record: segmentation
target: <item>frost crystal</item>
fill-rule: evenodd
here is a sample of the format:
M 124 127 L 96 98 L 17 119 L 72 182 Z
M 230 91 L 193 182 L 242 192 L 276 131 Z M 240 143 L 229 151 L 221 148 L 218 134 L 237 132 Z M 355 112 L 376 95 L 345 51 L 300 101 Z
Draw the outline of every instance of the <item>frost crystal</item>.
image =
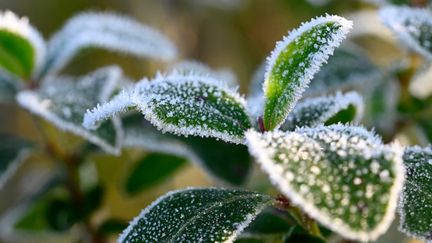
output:
M 294 204 L 300 207 L 313 218 L 346 238 L 364 241 L 373 240 L 386 231 L 393 219 L 396 207 L 398 194 L 402 186 L 404 175 L 402 161 L 402 149 L 396 145 L 383 145 L 379 138 L 362 128 L 339 125 L 321 126 L 314 128 L 302 128 L 295 131 L 286 133 L 278 131 L 261 134 L 254 131 L 248 131 L 246 135 L 250 152 L 269 176 L 274 185 Z
M 162 131 L 186 136 L 190 135 L 206 137 L 215 137 L 229 142 L 238 143 L 244 143 L 244 132 L 251 127 L 250 122 L 245 110 L 245 100 L 234 91 L 222 86 L 220 82 L 215 79 L 207 77 L 173 73 L 167 76 L 159 76 L 150 81 L 144 80 L 135 85 L 133 89 L 128 91 L 124 91 L 110 101 L 91 110 L 87 111 L 84 120 L 83 125 L 88 128 L 95 128 L 99 122 L 118 113 L 124 112 L 129 108 L 135 108 L 144 114 L 145 118 Z
M 118 241 L 123 243 L 142 242 L 154 243 L 165 242 L 233 242 L 236 238 L 251 221 L 267 206 L 273 202 L 272 198 L 266 195 L 253 192 L 234 190 L 210 188 L 191 188 L 183 190 L 170 192 L 156 200 L 148 207 L 142 211 L 140 215 L 133 220 L 125 231 L 120 236 Z
M 125 53 L 142 57 L 149 57 L 164 60 L 172 60 L 176 55 L 176 49 L 172 42 L 159 32 L 152 28 L 141 24 L 131 19 L 113 14 L 107 13 L 102 13 L 86 12 L 78 15 L 69 20 L 61 30 L 52 37 L 48 44 L 47 58 L 44 67 L 40 75 L 43 75 L 56 73 L 68 63 L 82 48 L 89 47 L 97 47 Z
M 428 242 L 432 242 L 432 176 L 432 152 L 431 148 L 410 147 L 406 149 L 403 157 L 406 170 L 406 181 L 404 185 L 403 191 L 400 196 L 400 200 L 398 210 L 401 218 L 400 221 L 400 230 L 408 235 Z
M 410 49 L 415 51 L 427 58 L 432 60 L 432 53 L 431 55 L 432 47 L 432 15 L 428 9 L 413 8 L 404 6 L 402 7 L 386 7 L 380 10 L 380 17 L 383 23 L 388 27 L 396 34 L 400 41 Z
M 34 53 L 32 54 L 34 60 L 30 60 L 34 63 L 31 64 L 32 71 L 35 72 L 41 65 L 45 57 L 45 53 L 46 49 L 45 42 L 43 38 L 37 30 L 31 24 L 30 26 L 29 20 L 25 17 L 20 18 L 11 11 L 0 11 L 0 36 L 2 35 L 1 32 L 7 32 L 18 36 L 24 39 L 30 43 L 33 48 Z
M 39 89 L 35 91 L 22 91 L 17 96 L 17 100 L 20 105 L 35 114 L 45 119 L 61 129 L 78 135 L 99 146 L 109 153 L 118 154 L 120 151 L 122 136 L 122 131 L 120 121 L 116 118 L 111 121 L 106 122 L 98 129 L 94 131 L 89 131 L 82 127 L 82 121 L 85 111 L 100 102 L 106 101 L 115 89 L 117 83 L 122 75 L 122 70 L 114 66 L 99 69 L 89 75 L 77 78 L 65 77 L 49 77 L 44 81 Z
M 352 27 L 352 22 L 338 16 L 327 15 L 323 17 L 319 17 L 304 24 L 299 28 L 293 31 L 281 41 L 277 43 L 276 47 L 267 61 L 267 68 L 263 88 L 266 100 L 264 111 L 264 125 L 267 130 L 272 130 L 280 125 L 285 119 L 315 74 L 319 71 L 320 67 L 340 44 Z
M 350 117 L 342 117 L 346 118 L 347 122 L 353 121 L 355 122 L 360 120 L 363 114 L 364 106 L 362 97 L 357 92 L 350 92 L 345 94 L 338 93 L 334 96 L 326 96 L 308 99 L 296 105 L 293 111 L 289 113 L 288 117 L 281 127 L 281 130 L 287 131 L 291 131 L 298 127 L 313 127 L 324 124 L 330 119 L 334 117 L 339 113 L 347 110 L 351 107 L 354 108 L 354 114 L 346 114 Z

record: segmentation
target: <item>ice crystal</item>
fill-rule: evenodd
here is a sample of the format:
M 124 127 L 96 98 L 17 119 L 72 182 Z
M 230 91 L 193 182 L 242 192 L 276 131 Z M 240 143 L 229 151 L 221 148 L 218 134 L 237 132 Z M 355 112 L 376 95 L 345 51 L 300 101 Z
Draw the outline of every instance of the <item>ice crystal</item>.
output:
M 338 47 L 349 31 L 352 27 L 352 22 L 338 16 L 326 15 L 327 16 L 317 18 L 305 23 L 299 28 L 293 31 L 281 41 L 277 43 L 276 47 L 267 61 L 267 68 L 263 88 L 265 96 L 265 104 L 263 120 L 264 124 L 266 130 L 272 130 L 280 125 L 285 119 L 313 77 L 319 70 L 322 64 L 326 62 L 329 56 L 333 54 L 334 49 Z
M 120 68 L 114 66 L 99 69 L 89 75 L 77 78 L 52 76 L 46 79 L 38 90 L 32 91 L 22 91 L 17 96 L 17 100 L 20 105 L 28 110 L 52 123 L 60 129 L 70 132 L 82 137 L 99 146 L 106 151 L 117 155 L 120 151 L 122 136 L 120 121 L 117 117 L 111 121 L 106 122 L 98 129 L 94 131 L 88 131 L 81 125 L 84 114 L 86 110 L 93 107 L 100 102 L 106 101 L 115 89 L 117 83 L 122 76 L 122 72 Z
M 210 188 L 190 188 L 184 190 L 174 191 L 170 192 L 159 198 L 148 207 L 142 211 L 140 215 L 133 220 L 128 227 L 121 235 L 118 242 L 126 242 L 130 243 L 135 242 L 206 242 L 234 242 L 235 239 L 250 222 L 267 206 L 273 202 L 271 197 L 261 194 L 253 192 L 234 190 Z
M 404 185 L 403 191 L 400 196 L 399 208 L 400 220 L 400 230 L 412 237 L 423 240 L 427 242 L 432 242 L 432 190 L 431 186 L 432 182 L 432 152 L 431 148 L 414 147 L 406 148 L 403 158 L 406 169 L 406 181 Z
M 340 112 L 347 110 L 351 107 L 354 109 L 354 114 L 348 114 L 353 116 L 347 118 L 348 122 L 351 121 L 357 122 L 362 117 L 364 109 L 363 99 L 357 92 L 350 92 L 345 94 L 338 93 L 334 96 L 326 96 L 307 99 L 295 106 L 292 112 L 290 112 L 286 120 L 281 126 L 281 130 L 287 131 L 287 130 L 291 131 L 298 127 L 314 127 L 325 123 Z
M 397 145 L 383 145 L 380 139 L 373 134 L 360 127 L 338 125 L 320 126 L 313 128 L 301 128 L 293 132 L 286 133 L 278 131 L 261 134 L 254 131 L 250 131 L 246 133 L 250 152 L 269 176 L 272 182 L 294 204 L 300 207 L 313 218 L 338 233 L 347 238 L 364 241 L 373 240 L 386 231 L 394 217 L 398 195 L 402 186 L 404 175 L 402 161 L 402 149 Z

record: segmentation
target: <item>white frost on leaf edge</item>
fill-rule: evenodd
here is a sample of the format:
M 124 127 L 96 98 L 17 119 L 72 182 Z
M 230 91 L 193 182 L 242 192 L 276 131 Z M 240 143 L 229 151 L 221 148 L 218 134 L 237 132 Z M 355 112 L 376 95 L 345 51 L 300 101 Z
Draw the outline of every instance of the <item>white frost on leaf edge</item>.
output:
M 278 188 L 284 195 L 288 197 L 293 204 L 298 206 L 304 210 L 309 216 L 315 219 L 325 226 L 343 236 L 349 239 L 364 241 L 369 241 L 374 240 L 387 231 L 393 220 L 396 212 L 398 198 L 403 186 L 405 169 L 404 168 L 402 158 L 403 150 L 402 146 L 397 143 L 390 145 L 380 145 L 383 151 L 385 149 L 392 151 L 396 154 L 395 159 L 395 167 L 396 177 L 393 186 L 390 191 L 389 203 L 385 214 L 380 224 L 373 230 L 369 232 L 364 232 L 354 231 L 339 221 L 333 220 L 331 216 L 323 213 L 316 207 L 296 192 L 289 184 L 279 183 L 284 181 L 285 179 L 277 173 L 269 173 L 275 170 L 273 163 L 269 155 L 269 152 L 261 147 L 262 142 L 260 138 L 263 135 L 251 129 L 245 133 L 250 154 L 254 156 L 261 167 L 268 175 L 272 184 Z M 369 141 L 379 141 L 378 137 L 367 132 L 364 128 L 358 127 L 358 133 L 367 136 Z M 301 136 L 301 130 L 308 128 L 303 128 L 292 132 L 285 133 L 281 131 L 267 132 L 268 133 L 274 133 L 291 134 L 294 136 Z M 346 126 L 339 124 L 330 126 L 338 130 L 346 128 Z M 371 152 L 371 154 L 376 153 L 376 147 Z M 321 126 L 320 129 L 325 129 L 329 127 Z
M 46 44 L 44 40 L 39 31 L 30 24 L 28 18 L 26 17 L 19 18 L 16 14 L 12 12 L 7 10 L 8 11 L 0 11 L 0 30 L 5 30 L 18 35 L 28 40 L 33 47 L 35 52 L 35 58 L 32 73 L 33 75 L 40 68 L 45 58 L 46 50 Z
M 14 175 L 15 172 L 24 161 L 29 155 L 29 148 L 25 148 L 20 151 L 17 156 L 10 164 L 6 170 L 0 175 L 0 189 L 4 188 L 3 187 L 9 179 L 10 178 Z
M 287 115 L 291 109 L 292 110 L 293 106 L 298 100 L 314 76 L 320 69 L 321 65 L 326 62 L 333 53 L 334 49 L 340 45 L 352 28 L 353 22 L 337 15 L 330 15 L 326 14 L 325 16 L 316 17 L 308 22 L 303 23 L 299 28 L 293 30 L 286 36 L 284 36 L 282 40 L 277 42 L 275 48 L 267 59 L 267 62 L 263 87 L 263 93 L 266 94 L 269 77 L 278 57 L 284 50 L 290 44 L 303 34 L 318 25 L 333 22 L 340 24 L 340 28 L 336 33 L 332 33 L 332 40 L 326 43 L 326 48 L 322 48 L 313 56 L 310 67 L 305 70 L 299 89 L 294 91 L 294 102 L 287 109 Z M 276 130 L 281 124 L 280 122 L 276 127 Z
M 201 127 L 191 126 L 186 126 L 182 127 L 175 125 L 166 123 L 158 118 L 156 114 L 152 110 L 148 109 L 147 104 L 149 99 L 139 92 L 144 90 L 151 85 L 156 85 L 160 83 L 170 82 L 180 84 L 187 82 L 201 82 L 215 87 L 226 93 L 233 98 L 246 110 L 246 102 L 244 98 L 232 88 L 228 87 L 226 83 L 217 80 L 211 77 L 207 77 L 199 75 L 185 75 L 174 71 L 166 76 L 158 73 L 155 78 L 149 81 L 146 78 L 135 84 L 133 88 L 121 91 L 119 95 L 115 96 L 112 100 L 108 102 L 88 110 L 84 115 L 83 126 L 88 129 L 96 129 L 101 121 L 125 112 L 130 108 L 134 107 L 142 113 L 147 120 L 159 130 L 163 132 L 169 132 L 177 135 L 190 136 L 213 137 L 228 142 L 239 144 L 244 144 L 244 138 L 230 135 L 219 131 L 207 129 Z
M 148 206 L 140 212 L 141 213 L 131 221 L 128 226 L 120 235 L 117 242 L 120 243 L 125 243 L 124 239 L 125 239 L 133 228 L 138 222 L 142 218 L 153 208 L 162 201 L 167 198 L 178 193 L 196 190 L 204 190 L 209 189 L 224 190 L 224 188 L 208 187 L 188 187 L 184 189 L 170 191 L 163 195 L 158 198 L 154 201 Z M 234 241 L 241 233 L 256 217 L 261 211 L 265 209 L 268 205 L 264 204 L 263 206 L 257 208 L 254 213 L 248 215 L 246 219 L 242 223 L 238 225 L 236 231 L 234 231 L 230 237 L 222 243 L 233 243 Z
M 432 16 L 431 12 L 427 9 L 420 8 L 416 8 L 405 6 L 395 7 L 397 6 L 388 6 L 379 10 L 379 16 L 382 22 L 395 34 L 402 44 L 411 49 L 417 52 L 428 59 L 432 61 L 432 54 L 427 50 L 420 45 L 408 32 L 407 27 L 404 23 L 406 20 L 411 19 L 427 23 L 428 25 L 432 26 Z
M 398 229 L 405 234 L 410 237 L 411 237 L 424 241 L 428 243 L 431 243 L 432 241 L 431 239 L 427 239 L 424 235 L 419 235 L 411 232 L 403 227 L 403 225 L 405 221 L 405 212 L 402 205 L 404 201 L 405 196 L 404 195 L 403 190 L 402 190 L 399 196 L 399 205 L 397 209 L 398 212 L 400 216 L 400 221 Z M 413 147 L 409 147 L 405 148 L 405 153 L 428 153 L 432 155 L 432 147 L 428 147 L 412 146 Z

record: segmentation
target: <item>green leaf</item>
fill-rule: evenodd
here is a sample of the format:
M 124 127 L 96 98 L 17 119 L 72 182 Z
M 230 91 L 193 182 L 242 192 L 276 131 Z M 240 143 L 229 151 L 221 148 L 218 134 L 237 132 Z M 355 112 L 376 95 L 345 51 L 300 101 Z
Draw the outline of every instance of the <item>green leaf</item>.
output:
M 76 78 L 66 77 L 52 77 L 44 81 L 38 90 L 30 91 L 23 91 L 18 94 L 17 100 L 20 105 L 36 115 L 40 116 L 62 130 L 70 132 L 83 138 L 97 145 L 107 152 L 117 154 L 120 152 L 121 142 L 121 123 L 119 119 L 115 118 L 106 122 L 98 129 L 94 131 L 89 131 L 81 126 L 84 114 L 86 110 L 98 104 L 107 100 L 113 92 L 117 83 L 122 76 L 122 71 L 117 67 L 113 66 L 99 69 L 92 73 L 85 76 Z
M 20 164 L 28 155 L 31 144 L 27 141 L 23 139 L 11 135 L 5 134 L 0 134 L 0 142 L 1 140 L 0 147 L 0 187 L 1 189 L 6 182 L 13 174 L 16 170 Z
M 264 90 L 265 100 L 263 121 L 265 129 L 268 131 L 278 127 L 285 119 L 315 74 L 319 71 L 320 67 L 340 44 L 352 26 L 352 22 L 341 17 L 328 15 L 314 19 L 293 31 L 278 44 L 268 60 L 264 84 Z
M 241 237 L 247 237 L 245 238 L 254 237 L 264 237 L 274 235 L 284 235 L 288 232 L 295 226 L 295 222 L 288 214 L 288 213 L 275 208 L 269 207 L 262 211 L 250 224 L 244 231 L 241 235 Z
M 105 235 L 115 234 L 118 235 L 124 229 L 128 226 L 127 222 L 124 221 L 119 219 L 112 218 L 105 221 L 99 226 L 98 231 L 100 234 Z
M 254 192 L 234 190 L 210 188 L 203 188 L 201 189 L 189 189 L 171 192 L 159 198 L 148 207 L 142 211 L 140 215 L 133 220 L 129 226 L 120 236 L 119 242 L 223 242 L 228 242 L 233 241 L 250 222 L 267 206 L 273 202 L 272 197 Z
M 145 149 L 151 151 L 164 153 L 186 158 L 196 165 L 202 168 L 213 178 L 226 184 L 238 186 L 244 184 L 249 175 L 252 168 L 252 164 L 246 146 L 242 145 L 236 145 L 217 140 L 212 138 L 190 137 L 186 138 L 160 132 L 140 115 L 133 115 L 124 119 L 123 122 L 125 133 L 124 147 L 128 147 Z
M 159 76 L 151 81 L 144 80 L 135 85 L 132 91 L 128 90 L 122 92 L 110 101 L 89 111 L 85 115 L 83 125 L 88 128 L 96 128 L 99 122 L 107 118 L 134 108 L 144 114 L 145 118 L 162 131 L 186 136 L 191 135 L 196 136 L 217 138 L 228 142 L 237 143 L 244 143 L 244 132 L 251 127 L 250 121 L 245 109 L 245 100 L 234 91 L 226 87 L 220 82 L 210 77 L 187 75 L 173 73 L 166 76 Z
M 158 153 L 152 153 L 142 158 L 132 170 L 130 175 L 128 176 L 125 187 L 126 191 L 131 194 L 135 194 L 141 191 L 149 188 L 163 181 L 184 165 L 186 161 L 183 158 L 176 156 Z
M 363 128 L 339 125 L 332 125 L 327 127 L 305 128 L 286 133 L 279 131 L 260 134 L 251 130 L 246 134 L 250 151 L 262 168 L 269 176 L 273 184 L 295 205 L 301 208 L 313 218 L 317 220 L 325 226 L 347 238 L 363 241 L 373 240 L 386 231 L 393 219 L 397 201 L 397 196 L 401 189 L 403 181 L 402 149 L 397 145 L 383 145 L 381 140 Z
M 291 131 L 299 127 L 313 127 L 327 123 L 333 123 L 342 122 L 347 123 L 353 121 L 358 121 L 362 116 L 364 107 L 362 97 L 355 92 L 350 92 L 345 94 L 338 93 L 334 96 L 326 96 L 307 99 L 295 106 L 293 110 L 288 116 L 285 122 L 281 126 L 281 130 L 286 131 Z
M 72 17 L 50 40 L 48 44 L 47 56 L 42 69 L 38 74 L 41 77 L 50 74 L 56 74 L 71 61 L 76 54 L 83 49 L 92 47 L 97 48 L 101 48 L 117 52 L 133 55 L 139 57 L 147 57 L 167 61 L 171 60 L 176 57 L 177 51 L 173 43 L 162 34 L 156 30 L 152 28 L 127 17 L 113 14 L 96 12 L 85 12 Z
M 312 96 L 321 95 L 327 93 L 331 93 L 338 90 L 342 90 L 344 91 L 356 89 L 356 90 L 363 89 L 368 84 L 372 84 L 383 75 L 379 69 L 370 59 L 365 53 L 365 50 L 352 43 L 348 42 L 348 44 L 344 44 L 339 48 L 334 51 L 334 55 L 330 57 L 327 64 L 322 67 L 312 80 L 309 87 L 305 92 L 305 96 Z
M 326 241 L 320 238 L 307 234 L 303 233 L 298 233 L 300 234 L 293 234 L 284 241 L 284 243 L 296 243 L 300 242 L 305 243 L 325 243 Z
M 0 102 L 14 102 L 15 100 L 15 96 L 18 92 L 19 90 L 23 88 L 23 83 L 21 79 L 13 75 L 8 73 L 0 67 Z
M 30 25 L 27 18 L 20 18 L 10 11 L 0 12 L 0 67 L 20 77 L 29 78 L 35 69 L 39 66 L 41 61 L 44 56 L 45 48 L 45 43 L 37 30 Z
M 400 7 L 391 6 L 389 7 L 385 7 L 380 10 L 380 17 L 382 22 L 397 36 L 401 43 L 409 49 L 418 53 L 430 60 L 432 60 L 432 45 L 431 41 L 432 37 L 432 15 L 429 9 L 412 8 L 404 6 Z
M 400 222 L 400 230 L 408 235 L 427 242 L 432 242 L 432 168 L 432 152 L 431 148 L 410 147 L 406 149 L 403 157 L 406 170 L 406 181 L 404 185 L 403 191 L 400 196 L 399 206 Z

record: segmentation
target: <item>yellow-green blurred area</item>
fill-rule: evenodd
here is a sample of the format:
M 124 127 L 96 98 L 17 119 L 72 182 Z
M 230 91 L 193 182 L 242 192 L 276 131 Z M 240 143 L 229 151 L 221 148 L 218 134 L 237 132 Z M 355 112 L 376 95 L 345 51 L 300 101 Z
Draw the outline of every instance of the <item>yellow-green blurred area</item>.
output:
M 341 15 L 361 22 L 354 22 L 354 32 L 358 34 L 367 29 L 382 33 L 384 37 L 363 36 L 356 39 L 376 64 L 386 67 L 402 55 L 390 33 L 378 21 L 376 15 L 358 14 L 358 11 L 373 11 L 376 7 L 353 0 L 335 0 L 321 6 L 312 5 L 304 0 L 0 0 L 0 9 L 13 11 L 20 16 L 27 16 L 31 22 L 43 35 L 46 40 L 64 24 L 67 19 L 79 12 L 91 10 L 116 12 L 133 18 L 157 29 L 171 39 L 176 45 L 180 53 L 178 59 L 198 60 L 216 69 L 223 68 L 231 69 L 236 75 L 240 83 L 240 91 L 245 94 L 248 90 L 248 84 L 254 72 L 270 53 L 278 41 L 292 29 L 316 16 L 327 13 Z M 193 186 L 205 186 L 218 185 L 196 166 L 188 164 L 176 172 L 174 177 L 167 179 L 150 189 L 145 190 L 136 195 L 128 195 L 124 190 L 126 178 L 145 152 L 138 150 L 125 150 L 122 155 L 117 157 L 103 154 L 90 155 L 81 167 L 78 175 L 82 188 L 87 188 L 98 182 L 102 184 L 105 190 L 101 207 L 85 222 L 96 227 L 107 219 L 132 220 L 141 210 L 158 197 L 168 191 Z M 44 185 L 58 175 L 58 164 L 41 154 L 34 154 L 23 164 L 0 192 L 0 218 L 1 222 L 0 241 L 11 242 L 76 242 L 84 229 L 80 226 L 75 226 L 66 231 L 50 232 L 43 231 L 27 232 L 15 232 L 10 224 L 15 211 L 25 208 L 30 200 L 29 196 L 43 189 Z M 158 70 L 165 70 L 168 64 L 148 59 L 140 59 L 120 54 L 87 48 L 79 54 L 62 72 L 74 75 L 82 75 L 102 66 L 116 64 L 122 67 L 126 75 L 136 80 L 146 77 L 153 77 Z M 65 153 L 72 151 L 82 144 L 82 140 L 68 133 L 61 132 L 46 122 L 36 124 L 30 114 L 13 104 L 0 104 L 0 131 L 18 134 L 43 144 L 40 133 L 41 129 L 49 139 L 56 142 L 57 148 Z M 378 242 L 412 242 L 397 232 L 397 221 L 385 236 L 380 238 Z M 250 187 L 259 187 L 259 183 L 268 183 L 264 177 L 263 181 L 252 181 Z M 407 134 L 416 133 L 415 128 L 407 127 Z M 33 219 L 35 225 L 44 225 L 38 218 Z M 257 178 L 263 177 L 259 172 L 255 172 Z M 115 233 L 109 240 L 116 241 Z

